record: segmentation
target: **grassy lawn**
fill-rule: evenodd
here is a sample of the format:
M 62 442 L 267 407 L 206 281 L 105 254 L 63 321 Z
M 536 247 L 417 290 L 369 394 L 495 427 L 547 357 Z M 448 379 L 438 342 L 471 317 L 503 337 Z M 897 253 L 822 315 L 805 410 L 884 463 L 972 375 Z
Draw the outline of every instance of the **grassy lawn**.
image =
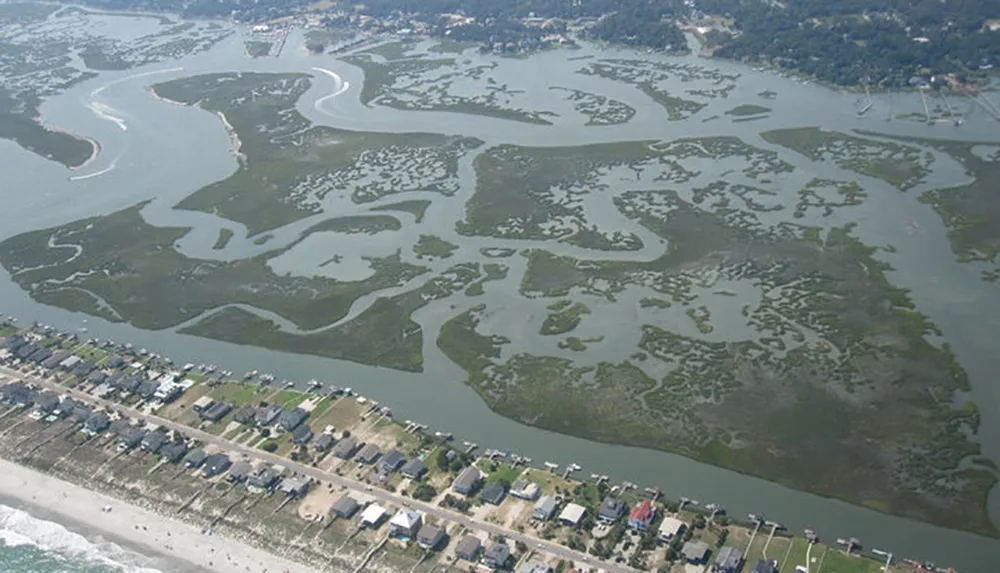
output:
M 210 388 L 203 384 L 196 384 L 187 390 L 179 399 L 163 408 L 159 414 L 163 417 L 172 420 L 176 420 L 188 411 L 190 405 L 209 392 Z
M 560 492 L 571 492 L 577 483 L 564 480 L 558 475 L 536 469 L 528 469 L 525 475 L 526 478 L 537 483 L 541 489 L 542 495 L 551 495 Z
M 327 425 L 331 425 L 338 430 L 342 430 L 351 426 L 358 422 L 362 413 L 366 408 L 350 398 L 343 398 L 333 403 L 323 414 L 315 416 L 315 427 L 322 431 Z
M 289 410 L 295 408 L 309 397 L 309 395 L 305 393 L 293 390 L 281 390 L 271 401 Z
M 522 472 L 522 469 L 503 464 L 498 464 L 496 469 L 488 474 L 486 482 L 504 482 L 509 485 L 519 478 Z M 485 471 L 489 471 L 490 463 L 485 460 L 477 465 Z
M 795 538 L 790 541 L 790 549 L 783 558 L 779 560 L 780 573 L 789 573 L 794 571 L 797 566 L 806 564 L 806 555 L 809 544 L 805 539 Z M 814 548 L 814 552 L 819 548 Z
M 874 560 L 857 556 L 849 556 L 838 550 L 828 549 L 822 557 L 821 566 L 816 569 L 816 573 L 879 573 L 882 569 L 882 563 Z
M 244 405 L 250 402 L 254 399 L 256 386 L 237 383 L 223 383 L 211 389 L 209 393 L 215 400 L 232 403 L 236 406 Z

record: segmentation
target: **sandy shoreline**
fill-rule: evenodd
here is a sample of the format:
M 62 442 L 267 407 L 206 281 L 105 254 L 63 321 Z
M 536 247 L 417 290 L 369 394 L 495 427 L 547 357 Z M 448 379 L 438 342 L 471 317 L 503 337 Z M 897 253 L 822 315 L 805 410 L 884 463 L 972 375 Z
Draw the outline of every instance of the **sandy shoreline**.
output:
M 241 151 L 242 143 L 237 132 L 229 122 L 223 112 L 220 111 L 216 113 L 223 123 L 230 137 L 233 147 L 232 152 L 242 164 L 245 159 L 245 154 Z
M 109 539 L 119 540 L 150 553 L 188 564 L 198 569 L 222 573 L 314 573 L 315 570 L 219 535 L 205 535 L 196 527 L 151 512 L 7 461 L 0 459 L 0 493 L 22 503 L 26 506 L 40 508 L 46 512 L 86 526 L 105 535 Z M 108 505 L 113 509 L 108 513 L 101 509 Z

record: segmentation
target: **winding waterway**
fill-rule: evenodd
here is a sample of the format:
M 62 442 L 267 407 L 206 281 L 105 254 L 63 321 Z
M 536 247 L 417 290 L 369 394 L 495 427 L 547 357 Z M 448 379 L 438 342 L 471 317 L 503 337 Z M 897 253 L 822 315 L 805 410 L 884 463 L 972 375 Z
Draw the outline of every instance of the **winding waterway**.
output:
M 774 149 L 758 133 L 784 127 L 818 126 L 835 130 L 867 129 L 889 134 L 1000 142 L 998 123 L 973 110 L 962 128 L 857 117 L 852 103 L 857 97 L 721 61 L 709 65 L 741 76 L 729 97 L 716 99 L 692 119 L 667 122 L 659 106 L 628 84 L 578 74 L 569 60 L 586 56 L 640 59 L 652 56 L 586 47 L 577 51 L 551 51 L 525 59 L 499 59 L 471 54 L 461 57 L 499 62 L 491 75 L 529 93 L 550 94 L 551 100 L 537 101 L 538 109 L 558 109 L 561 115 L 547 126 L 473 115 L 366 107 L 359 102 L 362 71 L 334 57 L 307 54 L 302 33 L 293 31 L 280 58 L 247 59 L 238 34 L 201 54 L 137 69 L 103 74 L 43 103 L 42 112 L 46 124 L 99 140 L 103 151 L 87 168 L 73 172 L 0 140 L 0 199 L 4 204 L 0 238 L 106 213 L 152 199 L 142 215 L 152 224 L 193 227 L 176 247 L 189 256 L 233 260 L 290 244 L 321 217 L 367 213 L 372 206 L 421 197 L 419 193 L 387 197 L 373 204 L 354 205 L 347 199 L 333 211 L 277 229 L 267 244 L 255 245 L 240 224 L 206 213 L 172 210 L 173 205 L 202 186 L 228 176 L 237 168 L 228 134 L 215 114 L 156 100 L 147 90 L 152 82 L 202 73 L 239 71 L 298 72 L 313 75 L 313 85 L 297 105 L 300 112 L 314 122 L 343 129 L 388 132 L 423 131 L 473 136 L 491 145 L 503 143 L 538 146 L 734 135 L 761 149 Z M 1000 559 L 1000 541 L 898 518 L 806 493 L 667 453 L 590 442 L 517 424 L 492 413 L 464 382 L 465 374 L 438 351 L 434 335 L 446 320 L 463 309 L 486 302 L 492 309 L 509 305 L 544 317 L 544 304 L 517 295 L 525 261 L 517 256 L 499 261 L 511 267 L 507 280 L 488 283 L 484 297 L 437 300 L 413 315 L 424 331 L 424 373 L 411 374 L 311 356 L 287 354 L 192 337 L 171 331 L 150 332 L 34 303 L 5 273 L 0 281 L 0 312 L 72 329 L 86 323 L 90 335 L 129 342 L 184 362 L 208 362 L 236 372 L 257 368 L 302 381 L 314 378 L 348 386 L 391 407 L 398 418 L 418 420 L 486 447 L 508 448 L 540 462 L 579 463 L 587 474 L 595 472 L 663 489 L 666 495 L 722 504 L 735 516 L 757 511 L 797 532 L 808 526 L 828 540 L 851 536 L 900 556 L 932 560 L 968 571 L 989 572 Z M 866 244 L 896 248 L 877 255 L 894 267 L 889 280 L 910 290 L 915 303 L 940 329 L 969 375 L 983 421 L 979 431 L 985 455 L 1000 461 L 1000 386 L 993 377 L 1000 310 L 995 287 L 981 280 L 976 265 L 956 263 L 939 216 L 915 198 L 925 189 L 968 179 L 949 157 L 937 154 L 932 176 L 905 194 L 869 178 L 856 177 L 870 192 L 863 204 L 824 220 L 824 225 L 858 222 L 855 234 Z M 474 187 L 470 155 L 460 165 L 461 192 L 445 201 L 435 194 L 423 225 L 461 249 L 455 259 L 491 262 L 478 251 L 489 247 L 539 248 L 583 258 L 650 260 L 666 247 L 653 233 L 643 233 L 640 251 L 600 253 L 552 241 L 515 241 L 460 236 L 453 230 Z M 568 86 L 618 99 L 637 110 L 628 124 L 586 127 L 549 85 Z M 757 95 L 766 89 L 778 95 L 764 104 L 777 110 L 759 122 L 701 121 L 745 102 L 762 103 Z M 414 242 L 420 231 L 402 214 L 402 231 L 363 239 L 376 251 Z M 643 231 L 612 208 L 594 222 L 603 230 Z M 377 297 L 407 291 L 413 284 L 377 292 L 356 301 L 346 320 L 352 318 Z M 919 97 L 898 94 L 891 99 L 895 113 L 920 110 Z M 844 172 L 803 161 L 798 166 L 816 176 L 842 177 Z M 316 265 L 297 248 L 289 252 L 288 267 Z M 236 233 L 224 250 L 211 249 L 223 227 Z M 1000 493 L 990 495 L 991 516 L 1000 523 Z M 512 340 L 527 325 L 499 324 Z M 126 25 L 112 17 L 92 17 L 110 29 Z M 277 316 L 254 310 L 293 332 L 297 327 Z M 418 261 L 438 272 L 453 263 Z M 692 56 L 674 60 L 699 65 L 706 63 Z M 606 359 L 598 349 L 585 360 Z

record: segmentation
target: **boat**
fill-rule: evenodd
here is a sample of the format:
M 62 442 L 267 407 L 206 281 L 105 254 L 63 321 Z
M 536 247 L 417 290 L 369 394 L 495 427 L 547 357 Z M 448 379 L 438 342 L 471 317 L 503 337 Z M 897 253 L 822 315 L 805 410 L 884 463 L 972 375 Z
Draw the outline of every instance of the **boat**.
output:
M 187 372 L 191 371 L 194 367 L 195 365 L 191 363 L 188 363 L 183 366 L 183 371 Z
M 249 371 L 244 374 L 244 378 L 245 380 L 249 380 L 257 376 L 258 372 L 257 370 L 251 370 L 253 371 Z

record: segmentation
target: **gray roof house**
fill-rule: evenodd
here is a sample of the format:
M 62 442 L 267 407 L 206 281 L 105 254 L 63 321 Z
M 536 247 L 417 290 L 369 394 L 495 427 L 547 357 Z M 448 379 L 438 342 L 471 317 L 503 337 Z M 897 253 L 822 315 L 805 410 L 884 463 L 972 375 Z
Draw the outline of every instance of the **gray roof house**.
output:
M 257 409 L 255 415 L 255 421 L 259 426 L 264 427 L 269 426 L 275 422 L 284 411 L 279 405 L 269 405 L 267 406 L 262 406 Z
M 150 432 L 145 436 L 141 442 L 142 449 L 153 453 L 159 452 L 160 450 L 167 441 L 167 436 L 161 432 Z
M 774 560 L 760 560 L 754 566 L 751 573 L 777 573 L 777 562 Z
M 340 440 L 334 447 L 332 451 L 333 455 L 344 460 L 350 459 L 351 457 L 357 449 L 357 440 L 353 435 Z
M 184 457 L 184 463 L 187 468 L 198 468 L 202 466 L 207 458 L 207 454 L 202 449 L 198 448 L 187 453 Z
M 428 469 L 425 463 L 418 458 L 414 458 L 402 466 L 401 472 L 404 477 L 414 480 L 419 480 Z
M 107 429 L 110 425 L 110 420 L 107 414 L 103 412 L 101 412 L 90 417 L 84 425 L 85 431 L 91 434 L 97 434 Z
M 371 464 L 377 460 L 381 453 L 380 449 L 375 445 L 370 443 L 363 446 L 357 453 L 355 457 L 360 463 Z
M 126 431 L 120 436 L 119 443 L 120 447 L 131 449 L 140 445 L 146 436 L 146 431 L 138 427 L 134 427 Z
M 397 470 L 406 462 L 404 455 L 398 449 L 393 449 L 386 453 L 379 462 L 379 466 L 381 470 L 387 473 Z
M 313 437 L 313 431 L 308 425 L 302 424 L 295 428 L 291 433 L 293 442 L 300 445 L 308 443 Z
M 471 534 L 467 534 L 461 538 L 456 546 L 455 551 L 456 556 L 467 561 L 475 561 L 481 548 L 481 542 L 479 538 Z
M 321 433 L 313 442 L 313 448 L 318 452 L 323 452 L 329 450 L 335 442 L 333 435 L 329 433 Z
M 166 444 L 160 448 L 160 454 L 162 459 L 171 463 L 177 463 L 183 458 L 188 451 L 187 445 L 183 442 L 175 441 Z
M 343 495 L 332 507 L 332 512 L 338 517 L 346 519 L 350 518 L 355 513 L 356 513 L 360 506 L 357 501 L 347 495 Z
M 715 570 L 719 573 L 736 573 L 741 567 L 743 559 L 742 551 L 734 547 L 726 546 L 719 550 L 714 560 Z
M 494 569 L 496 569 L 504 567 L 511 554 L 509 546 L 505 543 L 498 542 L 492 544 L 487 550 L 483 556 L 483 560 L 486 565 Z
M 709 547 L 707 543 L 700 541 L 688 541 L 683 545 L 681 552 L 682 555 L 687 562 L 694 564 L 698 564 L 704 562 L 709 552 Z
M 598 510 L 598 519 L 606 523 L 612 523 L 616 521 L 623 515 L 625 508 L 624 501 L 612 496 L 606 496 L 603 500 Z
M 249 478 L 247 483 L 249 487 L 265 490 L 269 490 L 277 485 L 281 477 L 281 473 L 270 465 L 259 470 Z
M 238 423 L 247 425 L 254 424 L 257 411 L 253 406 L 248 405 L 244 405 L 235 412 L 233 416 L 233 420 Z
M 217 422 L 223 418 L 232 410 L 232 406 L 230 404 L 223 402 L 216 402 L 199 413 L 199 416 L 204 420 L 212 422 Z
M 226 479 L 231 482 L 241 482 L 245 481 L 253 470 L 252 466 L 249 462 L 243 461 L 239 461 L 234 464 L 230 468 Z
M 159 388 L 160 383 L 157 381 L 148 379 L 141 382 L 138 386 L 135 391 L 140 397 L 147 400 L 152 398 Z
M 202 472 L 204 477 L 209 478 L 213 477 L 222 473 L 229 469 L 232 464 L 231 460 L 227 455 L 220 453 L 207 456 L 203 462 L 203 468 Z
M 77 405 L 77 403 L 72 397 L 64 397 L 53 413 L 60 418 L 65 418 L 72 414 L 73 411 Z
M 51 413 L 59 406 L 60 402 L 58 395 L 50 392 L 43 392 L 35 399 L 35 408 L 40 414 L 47 415 Z
M 306 476 L 292 476 L 283 478 L 278 488 L 288 496 L 293 497 L 301 497 L 307 494 L 312 482 L 310 478 Z
M 485 501 L 494 505 L 500 505 L 506 494 L 506 489 L 502 483 L 497 482 L 488 483 L 482 490 L 481 497 Z
M 419 530 L 416 537 L 418 545 L 425 550 L 432 550 L 441 543 L 445 535 L 444 529 L 438 526 L 429 524 L 424 524 Z
M 465 495 L 471 494 L 481 479 L 481 475 L 478 469 L 473 466 L 469 466 L 462 471 L 459 475 L 452 483 L 452 488 L 458 493 Z
M 80 423 L 84 423 L 89 419 L 93 412 L 91 408 L 83 404 L 79 404 L 74 408 L 70 418 L 75 422 Z
M 305 421 L 308 416 L 308 412 L 300 408 L 297 407 L 289 411 L 286 411 L 280 414 L 278 420 L 279 426 L 286 431 L 290 432 L 294 430 Z
M 550 495 L 541 497 L 534 506 L 532 513 L 532 518 L 544 521 L 550 519 L 555 512 L 557 504 L 557 499 L 553 496 Z

